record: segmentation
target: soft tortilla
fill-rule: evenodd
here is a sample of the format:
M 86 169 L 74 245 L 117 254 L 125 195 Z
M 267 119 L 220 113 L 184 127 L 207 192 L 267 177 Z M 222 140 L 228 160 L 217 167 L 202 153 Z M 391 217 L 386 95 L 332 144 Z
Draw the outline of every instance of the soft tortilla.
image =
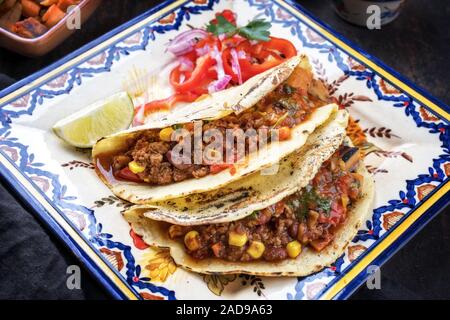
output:
M 164 221 L 179 225 L 194 225 L 227 222 L 241 219 L 256 210 L 260 210 L 269 206 L 305 187 L 315 175 L 323 162 L 331 156 L 342 143 L 346 134 L 346 128 L 348 121 L 348 111 L 340 110 L 331 117 L 327 123 L 318 128 L 314 133 L 310 135 L 307 142 L 303 148 L 281 160 L 277 171 L 270 175 L 265 175 L 257 172 L 243 179 L 234 182 L 220 189 L 208 192 L 148 205 L 138 205 L 129 209 L 137 211 L 154 220 Z
M 296 259 L 289 259 L 278 262 L 257 261 L 251 262 L 233 262 L 211 258 L 200 260 L 193 259 L 185 251 L 184 244 L 180 241 L 171 240 L 168 236 L 168 228 L 170 224 L 149 219 L 143 216 L 137 211 L 127 211 L 125 215 L 126 220 L 130 223 L 135 233 L 142 236 L 144 241 L 149 245 L 169 249 L 172 257 L 177 265 L 194 272 L 206 274 L 246 274 L 262 276 L 305 276 L 319 271 L 335 262 L 342 254 L 349 243 L 354 237 L 365 220 L 369 218 L 371 205 L 374 195 L 374 184 L 372 176 L 368 173 L 362 163 L 357 171 L 364 176 L 364 183 L 362 189 L 362 196 L 350 209 L 346 223 L 337 232 L 333 241 L 321 252 L 317 252 L 307 247 L 302 252 Z
M 260 170 L 271 166 L 283 158 L 302 147 L 311 133 L 319 126 L 326 122 L 339 108 L 336 104 L 327 105 L 314 110 L 307 120 L 292 129 L 290 139 L 276 143 L 271 143 L 266 147 L 247 156 L 241 164 L 235 166 L 236 171 L 232 174 L 228 168 L 214 175 L 208 175 L 199 179 L 190 179 L 166 185 L 152 185 L 136 183 L 121 180 L 107 179 L 109 174 L 98 165 L 97 156 L 126 148 L 128 140 L 138 135 L 139 131 L 154 128 L 161 128 L 178 123 L 183 123 L 197 119 L 208 119 L 212 116 L 219 118 L 233 112 L 238 113 L 253 106 L 259 100 L 287 79 L 297 66 L 309 69 L 310 66 L 306 56 L 296 56 L 279 66 L 254 77 L 221 98 L 216 97 L 208 104 L 203 100 L 190 106 L 191 114 L 177 113 L 159 123 L 152 123 L 123 132 L 100 140 L 94 145 L 92 153 L 96 172 L 102 180 L 113 192 L 116 196 L 136 204 L 147 204 L 186 196 L 192 194 L 215 190 Z M 215 105 L 210 106 L 213 101 Z

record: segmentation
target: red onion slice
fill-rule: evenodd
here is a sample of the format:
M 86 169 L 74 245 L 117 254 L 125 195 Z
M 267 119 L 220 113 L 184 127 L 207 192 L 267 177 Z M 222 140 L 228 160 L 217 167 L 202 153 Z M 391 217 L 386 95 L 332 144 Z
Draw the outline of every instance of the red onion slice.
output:
M 177 56 L 182 55 L 191 51 L 194 49 L 194 45 L 196 44 L 198 39 L 202 39 L 207 37 L 208 33 L 204 30 L 200 29 L 193 29 L 181 33 L 174 38 L 168 45 L 167 50 Z
M 222 79 L 225 75 L 225 74 L 222 57 L 221 53 L 218 49 L 217 46 L 214 46 L 213 50 L 211 52 L 211 56 L 216 62 L 217 79 Z
M 185 57 L 182 56 L 178 58 L 179 63 L 179 70 L 185 72 L 183 71 L 187 71 L 189 72 L 194 70 L 194 63 L 190 60 Z
M 210 50 L 210 47 L 207 45 L 204 46 L 200 48 L 196 48 L 196 52 L 197 56 L 201 57 L 202 56 L 207 55 L 205 54 L 209 54 Z
M 240 67 L 238 58 L 238 54 L 234 48 L 230 51 L 232 59 L 231 61 L 231 65 L 233 72 L 237 75 L 239 84 L 241 84 L 243 83 L 242 78 L 241 68 Z
M 224 75 L 223 77 L 209 84 L 208 88 L 208 92 L 211 93 L 212 93 L 223 90 L 227 87 L 228 83 L 230 82 L 232 77 L 228 75 Z

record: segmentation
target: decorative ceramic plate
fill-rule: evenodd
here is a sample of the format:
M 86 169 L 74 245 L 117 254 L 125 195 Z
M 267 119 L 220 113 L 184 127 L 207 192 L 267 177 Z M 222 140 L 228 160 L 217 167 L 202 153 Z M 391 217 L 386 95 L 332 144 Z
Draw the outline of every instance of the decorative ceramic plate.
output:
M 171 299 L 254 299 L 340 299 L 348 297 L 369 275 L 370 265 L 380 265 L 397 250 L 447 204 L 450 197 L 450 143 L 449 108 L 407 82 L 394 72 L 344 40 L 291 2 L 276 0 L 195 0 L 191 1 L 169 1 L 141 16 L 72 54 L 63 60 L 7 89 L 0 94 L 0 147 L 1 173 L 12 187 L 61 240 L 65 242 L 91 272 L 116 298 Z M 133 233 L 120 212 L 128 205 L 113 196 L 97 177 L 90 162 L 90 152 L 65 146 L 49 129 L 56 121 L 93 102 L 123 89 L 123 81 L 138 71 L 157 75 L 170 58 L 164 51 L 168 40 L 189 26 L 202 26 L 212 18 L 215 12 L 230 8 L 239 14 L 238 23 L 243 24 L 256 16 L 272 21 L 272 35 L 290 39 L 299 50 L 309 56 L 317 76 L 328 84 L 331 93 L 339 104 L 350 111 L 352 118 L 349 134 L 358 145 L 366 150 L 366 164 L 376 180 L 376 196 L 371 217 L 332 267 L 305 278 L 264 278 L 240 275 L 206 276 L 190 273 L 176 266 L 168 254 L 148 247 Z

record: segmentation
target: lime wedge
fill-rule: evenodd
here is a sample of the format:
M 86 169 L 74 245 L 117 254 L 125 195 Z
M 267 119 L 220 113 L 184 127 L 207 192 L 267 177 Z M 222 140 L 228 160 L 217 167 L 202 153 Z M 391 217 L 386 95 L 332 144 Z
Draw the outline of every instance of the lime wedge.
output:
M 55 134 L 69 144 L 77 147 L 86 148 L 92 147 L 99 138 L 127 129 L 131 124 L 134 114 L 134 106 L 132 100 L 126 92 L 120 92 L 100 101 L 98 101 L 87 107 L 57 122 L 52 128 Z

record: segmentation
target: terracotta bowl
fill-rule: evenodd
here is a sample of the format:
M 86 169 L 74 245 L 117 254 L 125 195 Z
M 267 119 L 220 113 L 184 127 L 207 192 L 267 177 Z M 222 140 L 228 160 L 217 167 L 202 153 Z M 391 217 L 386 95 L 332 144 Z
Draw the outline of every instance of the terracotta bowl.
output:
M 0 46 L 26 56 L 41 56 L 49 52 L 61 43 L 77 29 L 69 29 L 66 23 L 70 14 L 69 13 L 57 24 L 51 28 L 44 34 L 36 38 L 30 39 L 21 37 L 7 30 L 0 27 Z M 82 0 L 79 5 L 81 23 L 84 23 L 100 4 L 102 0 Z

